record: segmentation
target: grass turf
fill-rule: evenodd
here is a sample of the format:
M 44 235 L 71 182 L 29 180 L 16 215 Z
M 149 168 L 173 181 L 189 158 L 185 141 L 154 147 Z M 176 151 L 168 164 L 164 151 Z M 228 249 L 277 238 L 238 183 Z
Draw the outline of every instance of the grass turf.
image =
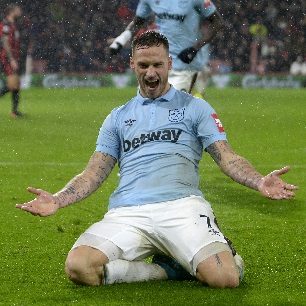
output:
M 226 130 L 230 144 L 238 153 L 246 158 L 263 174 L 289 164 L 293 169 L 283 177 L 286 181 L 301 187 L 295 199 L 290 201 L 270 201 L 259 194 L 235 183 L 221 173 L 209 157 L 205 155 L 200 168 L 201 188 L 212 205 L 222 230 L 233 242 L 237 250 L 245 260 L 246 268 L 244 281 L 239 288 L 222 290 L 203 287 L 197 282 L 155 282 L 113 285 L 105 287 L 79 287 L 68 281 L 63 268 L 66 256 L 76 238 L 91 224 L 101 218 L 107 209 L 108 198 L 116 186 L 117 176 L 115 170 L 98 191 L 83 202 L 59 211 L 56 215 L 46 218 L 35 217 L 15 208 L 15 204 L 30 200 L 34 197 L 26 192 L 26 187 L 31 186 L 55 192 L 64 186 L 70 178 L 82 171 L 95 148 L 95 142 L 101 123 L 113 107 L 123 104 L 136 93 L 135 88 L 117 90 L 107 89 L 60 89 L 54 90 L 38 89 L 24 90 L 21 94 L 21 110 L 27 114 L 27 118 L 9 119 L 11 103 L 8 95 L 0 100 L 0 157 L 1 204 L 0 227 L 1 232 L 0 249 L 0 305 L 201 305 L 305 305 L 305 207 L 306 149 L 305 90 L 208 89 L 206 99 L 216 110 Z

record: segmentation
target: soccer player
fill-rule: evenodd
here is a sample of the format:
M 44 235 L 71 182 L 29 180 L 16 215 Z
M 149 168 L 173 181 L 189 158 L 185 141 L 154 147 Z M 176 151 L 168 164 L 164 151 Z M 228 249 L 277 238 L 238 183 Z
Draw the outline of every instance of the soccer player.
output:
M 22 16 L 22 10 L 20 6 L 15 4 L 11 4 L 7 6 L 6 16 L 0 24 L 0 31 L 1 43 L 0 58 L 6 77 L 6 84 L 4 88 L 0 91 L 0 97 L 11 91 L 12 95 L 12 108 L 11 117 L 13 118 L 22 116 L 22 113 L 18 111 L 19 99 L 20 86 L 19 65 L 20 50 L 19 41 L 19 32 L 15 24 L 17 19 Z
M 113 110 L 103 123 L 98 136 L 96 149 L 84 171 L 72 179 L 64 188 L 53 195 L 43 190 L 29 187 L 29 191 L 37 196 L 34 200 L 15 206 L 34 215 L 47 216 L 54 214 L 60 209 L 81 201 L 86 198 L 99 188 L 109 175 L 117 162 L 120 168 L 120 180 L 117 188 L 111 196 L 109 202 L 109 209 L 101 221 L 94 224 L 80 236 L 67 256 L 66 265 L 66 272 L 70 280 L 77 284 L 96 285 L 153 280 L 180 280 L 195 279 L 210 286 L 220 288 L 231 288 L 239 286 L 243 275 L 243 261 L 233 248 L 231 243 L 221 232 L 210 204 L 205 199 L 198 187 L 199 183 L 198 169 L 203 150 L 209 153 L 223 172 L 235 181 L 259 192 L 270 199 L 289 199 L 295 196 L 294 191 L 299 187 L 282 182 L 279 176 L 290 170 L 288 166 L 264 176 L 257 172 L 249 162 L 236 154 L 227 142 L 224 129 L 214 109 L 205 101 L 189 94 L 175 89 L 168 81 L 168 72 L 172 67 L 172 59 L 169 55 L 169 46 L 167 38 L 160 33 L 149 31 L 138 36 L 133 40 L 130 64 L 138 79 L 139 89 L 137 95 L 124 105 Z M 140 261 L 154 254 L 152 263 Z
M 177 89 L 190 93 L 196 81 L 198 75 L 205 72 L 203 68 L 207 66 L 209 58 L 209 48 L 208 44 L 223 26 L 223 21 L 214 4 L 209 0 L 140 0 L 136 11 L 136 15 L 134 19 L 127 27 L 123 33 L 114 40 L 110 47 L 111 54 L 117 54 L 120 50 L 136 33 L 150 17 L 154 14 L 157 27 L 160 32 L 168 38 L 170 47 L 170 54 L 173 60 L 173 67 L 169 75 L 169 82 Z M 205 31 L 201 28 L 205 23 Z

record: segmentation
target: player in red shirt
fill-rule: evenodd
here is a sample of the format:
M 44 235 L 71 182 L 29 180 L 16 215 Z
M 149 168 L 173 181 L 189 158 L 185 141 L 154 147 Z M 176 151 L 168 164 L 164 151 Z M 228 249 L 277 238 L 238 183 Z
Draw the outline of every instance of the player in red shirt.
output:
M 18 111 L 19 97 L 20 86 L 19 65 L 20 50 L 19 41 L 19 32 L 15 24 L 17 18 L 22 16 L 22 10 L 20 6 L 15 4 L 10 4 L 7 8 L 6 16 L 0 24 L 1 49 L 0 54 L 0 60 L 3 66 L 6 77 L 6 85 L 0 92 L 0 98 L 8 92 L 12 92 L 12 103 L 13 101 L 11 117 L 13 118 L 18 117 L 23 115 Z

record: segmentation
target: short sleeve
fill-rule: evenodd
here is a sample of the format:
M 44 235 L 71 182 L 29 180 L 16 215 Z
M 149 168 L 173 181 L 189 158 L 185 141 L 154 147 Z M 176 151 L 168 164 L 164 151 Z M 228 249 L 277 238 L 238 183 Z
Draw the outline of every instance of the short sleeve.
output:
M 205 149 L 214 142 L 222 140 L 226 140 L 226 134 L 223 126 L 215 110 L 205 101 L 200 99 L 196 99 L 197 102 L 196 113 L 197 118 L 196 123 L 196 130 L 197 136 L 203 145 L 204 150 Z
M 96 151 L 103 152 L 111 155 L 115 158 L 118 159 L 120 147 L 120 143 L 119 138 L 116 127 L 115 126 L 114 111 L 110 114 L 109 114 L 101 126 L 97 140 L 96 147 Z

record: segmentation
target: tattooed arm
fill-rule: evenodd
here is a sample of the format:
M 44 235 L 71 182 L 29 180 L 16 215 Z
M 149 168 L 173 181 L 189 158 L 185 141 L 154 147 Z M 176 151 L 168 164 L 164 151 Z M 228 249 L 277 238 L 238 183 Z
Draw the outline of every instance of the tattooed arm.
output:
M 76 176 L 60 191 L 53 195 L 46 191 L 29 187 L 28 191 L 38 196 L 35 199 L 29 202 L 22 204 L 17 204 L 16 207 L 29 212 L 34 215 L 47 216 L 54 214 L 58 209 L 81 201 L 86 198 L 99 188 L 109 175 L 116 163 L 116 159 L 108 154 L 100 152 L 94 152 L 85 169 L 82 173 Z
M 110 155 L 105 153 L 99 152 L 94 152 L 85 169 L 82 173 L 73 178 L 63 189 L 54 195 L 55 200 L 59 203 L 59 207 L 61 208 L 80 201 L 86 198 L 99 188 L 106 179 L 112 170 L 116 163 L 116 159 Z
M 266 197 L 273 199 L 289 199 L 296 195 L 291 191 L 299 189 L 299 187 L 285 183 L 278 177 L 290 170 L 289 166 L 283 168 L 279 170 L 276 170 L 265 176 L 259 173 L 247 160 L 242 157 L 237 155 L 230 146 L 227 141 L 218 141 L 208 146 L 207 151 L 218 165 L 223 173 L 224 173 L 237 182 L 252 189 L 257 190 Z
M 251 164 L 243 158 L 237 155 L 226 141 L 219 141 L 214 143 L 207 148 L 207 151 L 218 165 L 223 173 L 224 173 L 230 177 L 235 181 L 241 184 L 253 189 L 258 190 L 258 183 L 264 176 L 257 172 Z

